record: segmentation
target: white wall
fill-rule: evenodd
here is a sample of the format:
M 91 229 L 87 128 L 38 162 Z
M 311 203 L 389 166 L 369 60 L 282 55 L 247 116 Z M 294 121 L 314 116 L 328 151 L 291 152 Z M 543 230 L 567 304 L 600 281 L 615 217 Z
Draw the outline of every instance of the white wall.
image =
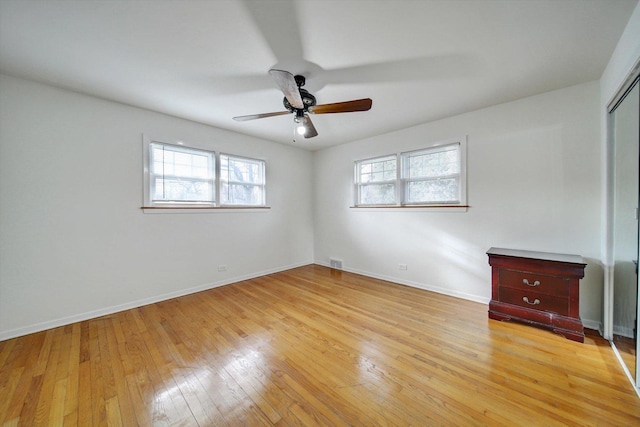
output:
M 317 263 L 327 264 L 330 257 L 343 259 L 345 269 L 484 302 L 490 299 L 490 269 L 485 252 L 492 246 L 583 255 L 588 263 L 585 279 L 581 281 L 581 317 L 587 326 L 598 327 L 601 318 L 602 274 L 600 259 L 601 188 L 599 82 L 591 82 L 391 133 L 315 153 L 315 232 L 314 255 Z M 353 161 L 358 159 L 417 149 L 430 143 L 449 139 L 461 135 L 468 135 L 468 203 L 471 207 L 466 212 L 401 210 L 353 209 Z M 408 264 L 407 271 L 398 270 L 398 263 Z
M 313 223 L 312 202 L 312 154 L 306 151 L 225 131 L 211 127 L 6 76 L 0 76 L 0 298 L 0 340 L 38 330 L 237 280 L 312 262 Z M 213 150 L 266 159 L 269 211 L 256 213 L 142 214 L 142 133 L 158 137 L 176 138 L 208 144 Z M 227 264 L 227 272 L 217 272 L 218 264 Z

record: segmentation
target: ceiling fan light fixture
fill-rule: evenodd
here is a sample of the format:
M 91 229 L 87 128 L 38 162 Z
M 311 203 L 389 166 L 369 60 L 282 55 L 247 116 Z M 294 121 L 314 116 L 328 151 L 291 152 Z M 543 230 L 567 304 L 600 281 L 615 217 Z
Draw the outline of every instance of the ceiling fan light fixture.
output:
M 296 133 L 299 135 L 304 135 L 306 132 L 306 120 L 304 116 L 304 111 L 300 110 L 297 110 L 294 119 Z

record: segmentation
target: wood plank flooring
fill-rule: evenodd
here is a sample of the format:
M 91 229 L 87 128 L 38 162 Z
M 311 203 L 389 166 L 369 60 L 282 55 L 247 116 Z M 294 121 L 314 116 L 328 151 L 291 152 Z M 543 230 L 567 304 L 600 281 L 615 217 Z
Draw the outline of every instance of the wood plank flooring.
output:
M 623 337 L 619 335 L 614 335 L 613 340 L 624 363 L 631 374 L 635 379 L 636 353 L 636 343 L 635 339 L 631 338 Z
M 640 425 L 640 402 L 607 343 L 595 333 L 588 333 L 584 344 L 572 342 L 550 332 L 521 325 L 488 320 L 488 306 L 318 266 L 311 265 L 2 342 L 0 342 L 0 425 L 159 426 L 312 426 L 465 425 L 544 426 L 567 425 L 622 426 Z

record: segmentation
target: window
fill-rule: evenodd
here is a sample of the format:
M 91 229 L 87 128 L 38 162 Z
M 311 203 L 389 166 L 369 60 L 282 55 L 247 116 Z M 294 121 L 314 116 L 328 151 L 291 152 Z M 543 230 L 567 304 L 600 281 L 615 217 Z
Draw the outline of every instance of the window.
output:
M 265 196 L 266 186 L 264 161 L 225 154 L 218 154 L 212 151 L 186 146 L 181 142 L 171 144 L 150 139 L 144 136 L 144 207 L 156 207 L 178 208 L 239 206 L 244 207 L 265 207 Z
M 356 183 L 357 205 L 391 205 L 396 204 L 397 194 L 397 156 L 394 155 L 359 161 L 356 162 Z
M 222 205 L 260 206 L 264 205 L 265 186 L 265 161 L 239 157 L 222 154 L 220 156 L 220 196 Z
M 461 178 L 460 143 L 453 143 L 402 154 L 403 173 L 402 173 L 404 200 L 404 204 L 461 204 Z
M 149 148 L 150 159 L 149 164 L 150 168 L 149 176 L 151 204 L 190 204 L 211 205 L 215 203 L 215 158 L 212 152 L 153 142 Z
M 436 206 L 440 205 L 453 206 L 464 206 L 466 202 L 466 137 L 435 144 L 419 150 L 358 161 L 355 162 L 355 206 Z M 402 164 L 398 172 L 398 158 Z

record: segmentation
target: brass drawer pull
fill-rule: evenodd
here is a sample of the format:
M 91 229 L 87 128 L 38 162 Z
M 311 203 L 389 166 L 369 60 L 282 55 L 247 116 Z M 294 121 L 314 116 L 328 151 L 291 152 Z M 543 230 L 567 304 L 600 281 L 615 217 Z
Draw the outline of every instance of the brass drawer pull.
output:
M 541 301 L 538 299 L 537 298 L 532 302 L 529 301 L 528 296 L 527 298 L 526 296 L 522 298 L 524 302 L 525 302 L 531 305 L 536 305 L 540 304 Z
M 541 283 L 537 280 L 532 284 L 525 278 L 524 280 L 523 278 L 523 283 L 527 285 L 527 286 L 534 287 L 539 286 Z

